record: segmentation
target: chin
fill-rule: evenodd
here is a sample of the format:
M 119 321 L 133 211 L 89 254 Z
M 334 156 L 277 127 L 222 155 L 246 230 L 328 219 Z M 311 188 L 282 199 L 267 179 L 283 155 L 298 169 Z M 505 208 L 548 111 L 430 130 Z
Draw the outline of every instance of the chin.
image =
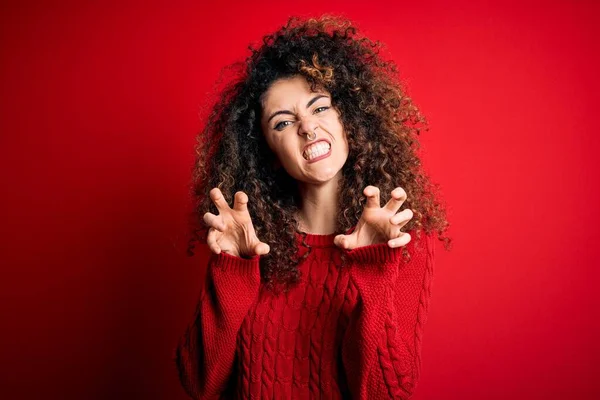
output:
M 319 161 L 320 165 L 314 165 L 313 167 L 303 168 L 293 168 L 293 172 L 288 170 L 288 174 L 294 179 L 299 182 L 310 184 L 324 184 L 334 179 L 341 178 L 342 174 L 342 169 L 344 164 L 338 161 L 334 163 L 327 163 L 327 159 Z
M 299 180 L 305 183 L 316 184 L 324 184 L 341 177 L 341 170 L 336 170 L 329 173 L 320 174 L 316 175 L 317 174 L 311 174 L 307 176 L 306 175 L 297 180 Z

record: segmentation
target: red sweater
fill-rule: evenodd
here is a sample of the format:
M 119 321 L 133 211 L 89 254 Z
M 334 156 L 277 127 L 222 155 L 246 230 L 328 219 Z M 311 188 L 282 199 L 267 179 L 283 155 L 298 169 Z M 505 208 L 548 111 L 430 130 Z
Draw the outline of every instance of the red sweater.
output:
M 308 257 L 299 266 L 302 276 L 301 282 L 286 293 L 277 295 L 265 288 L 260 279 L 259 258 L 245 259 L 221 253 L 210 257 L 205 286 L 198 304 L 196 315 L 178 344 L 175 356 L 182 384 L 188 394 L 195 399 L 234 398 L 238 399 L 261 398 L 304 399 L 312 398 L 407 399 L 413 392 L 419 376 L 422 333 L 427 314 L 433 270 L 434 249 L 432 236 L 421 235 L 419 244 L 415 233 L 411 232 L 412 239 L 407 246 L 411 256 L 409 263 L 402 260 L 401 248 L 390 249 L 385 243 L 357 248 L 350 251 L 342 250 L 333 244 L 334 235 L 307 235 L 306 240 L 312 249 Z M 340 255 L 342 251 L 347 253 L 347 265 L 342 266 Z

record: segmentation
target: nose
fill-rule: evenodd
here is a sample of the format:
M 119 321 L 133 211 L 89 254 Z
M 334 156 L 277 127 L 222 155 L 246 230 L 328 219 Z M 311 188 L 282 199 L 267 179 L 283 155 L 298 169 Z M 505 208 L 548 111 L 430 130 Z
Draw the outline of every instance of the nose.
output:
M 298 133 L 301 136 L 306 135 L 310 139 L 312 140 L 316 137 L 310 138 L 311 134 L 315 134 L 311 136 L 317 135 L 316 134 L 316 129 L 319 127 L 317 122 L 316 119 L 311 117 L 312 116 L 303 117 L 300 121 Z

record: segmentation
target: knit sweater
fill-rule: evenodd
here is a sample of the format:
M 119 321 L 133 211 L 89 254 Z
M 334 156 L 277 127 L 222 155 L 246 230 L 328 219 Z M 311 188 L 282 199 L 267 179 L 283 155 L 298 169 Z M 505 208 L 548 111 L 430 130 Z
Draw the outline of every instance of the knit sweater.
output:
M 182 385 L 189 396 L 195 399 L 233 398 L 238 399 L 262 398 L 305 399 L 313 398 L 408 399 L 412 394 L 420 374 L 422 333 L 427 314 L 433 273 L 434 244 L 432 236 L 421 233 L 418 238 L 411 232 L 412 240 L 406 245 L 412 259 L 404 261 L 400 248 L 391 248 L 385 243 L 360 247 L 349 251 L 340 249 L 333 244 L 335 235 L 306 234 L 305 241 L 310 247 L 309 255 L 299 266 L 301 280 L 288 291 L 277 294 L 265 287 L 260 278 L 259 257 L 245 259 L 223 253 L 210 256 L 206 278 L 195 315 L 177 346 L 175 358 Z M 346 264 L 342 265 L 341 253 L 346 252 Z

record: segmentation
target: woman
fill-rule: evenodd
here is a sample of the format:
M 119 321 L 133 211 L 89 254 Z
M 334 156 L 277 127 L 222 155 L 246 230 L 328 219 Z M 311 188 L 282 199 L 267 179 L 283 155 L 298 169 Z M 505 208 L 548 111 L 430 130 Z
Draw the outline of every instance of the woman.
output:
M 411 397 L 419 375 L 422 331 L 427 312 L 433 268 L 434 233 L 449 247 L 450 240 L 443 235 L 448 226 L 444 209 L 436 198 L 435 189 L 422 170 L 416 151 L 418 134 L 426 122 L 397 82 L 394 64 L 381 58 L 378 44 L 360 36 L 348 21 L 324 16 L 317 20 L 291 19 L 281 30 L 264 38 L 262 46 L 253 50 L 240 74 L 223 93 L 198 140 L 194 182 L 197 210 L 205 225 L 201 232 L 212 253 L 197 312 L 176 350 L 176 361 L 184 388 L 192 398 L 402 398 Z

